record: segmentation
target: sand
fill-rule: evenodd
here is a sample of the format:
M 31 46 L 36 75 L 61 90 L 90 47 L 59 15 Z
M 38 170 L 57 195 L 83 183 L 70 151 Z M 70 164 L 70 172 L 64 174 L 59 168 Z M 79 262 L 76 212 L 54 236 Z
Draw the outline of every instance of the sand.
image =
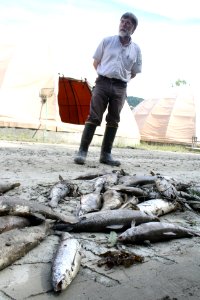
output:
M 109 250 L 108 245 L 109 234 L 99 233 L 79 233 L 74 234 L 82 245 L 83 256 L 80 271 L 69 287 L 59 295 L 53 292 L 51 282 L 51 263 L 60 238 L 56 235 L 49 235 L 42 243 L 20 259 L 0 272 L 0 300 L 13 299 L 17 300 L 28 299 L 45 300 L 50 299 L 91 300 L 100 299 L 106 300 L 111 299 L 141 300 L 200 299 L 200 287 L 199 283 L 200 273 L 200 255 L 199 238 L 182 239 L 153 244 L 149 246 L 145 245 L 122 246 L 122 249 L 131 251 L 144 256 L 144 263 L 134 265 L 128 268 L 117 266 L 110 270 L 106 270 L 104 266 L 98 268 L 97 263 L 100 254 Z M 6 193 L 11 196 L 19 196 L 29 200 L 38 201 L 48 205 L 48 197 L 51 186 L 58 181 L 59 175 L 68 180 L 74 182 L 76 177 L 91 172 L 117 170 L 122 169 L 131 175 L 136 174 L 148 174 L 152 172 L 171 177 L 181 182 L 188 183 L 192 181 L 200 184 L 200 154 L 189 152 L 185 154 L 168 152 L 113 148 L 113 155 L 122 161 L 121 167 L 112 167 L 99 164 L 99 156 L 100 148 L 91 146 L 86 166 L 74 165 L 73 158 L 77 146 L 58 144 L 44 144 L 0 141 L 0 164 L 1 168 L 0 177 L 1 182 L 18 182 L 22 185 Z M 170 221 L 200 230 L 200 218 L 197 212 L 185 210 L 171 213 L 163 216 L 163 220 Z M 58 206 L 57 210 L 73 214 L 80 198 L 66 197 Z M 82 192 L 86 193 L 92 190 L 92 183 L 79 180 L 77 184 Z

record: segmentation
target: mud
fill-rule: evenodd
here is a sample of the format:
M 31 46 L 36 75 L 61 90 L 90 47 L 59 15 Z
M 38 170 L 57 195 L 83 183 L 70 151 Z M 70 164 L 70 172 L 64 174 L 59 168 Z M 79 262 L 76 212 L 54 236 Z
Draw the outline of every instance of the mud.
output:
M 73 233 L 82 245 L 83 253 L 81 268 L 75 279 L 65 291 L 58 295 L 53 292 L 51 282 L 51 263 L 59 241 L 59 237 L 55 235 L 50 235 L 41 243 L 22 258 L 0 272 L 0 300 L 12 299 L 17 300 L 28 299 L 45 300 L 50 299 L 92 300 L 99 299 L 108 300 L 112 299 L 141 300 L 167 300 L 200 299 L 200 287 L 199 283 L 200 273 L 200 249 L 199 245 L 200 239 L 196 237 L 191 239 L 182 239 L 148 245 L 119 245 L 117 250 L 124 250 L 133 252 L 144 257 L 144 263 L 135 264 L 128 268 L 117 266 L 110 270 L 97 266 L 99 255 L 109 250 L 109 234 L 99 233 Z M 73 180 L 78 176 L 93 172 L 116 169 L 121 169 L 130 174 L 137 174 L 146 175 L 152 172 L 172 177 L 184 183 L 193 182 L 200 184 L 200 153 L 178 153 L 132 149 L 113 148 L 113 155 L 123 163 L 120 167 L 112 167 L 99 164 L 100 147 L 91 147 L 85 166 L 74 165 L 73 158 L 78 146 L 33 143 L 0 141 L 0 178 L 1 182 L 20 182 L 20 186 L 6 193 L 11 196 L 19 196 L 48 205 L 50 189 L 59 179 L 59 175 L 68 180 L 76 183 L 82 193 L 88 193 L 92 191 L 93 185 L 90 181 L 80 180 Z M 161 219 L 200 230 L 200 215 L 196 212 L 187 210 L 175 212 L 165 215 Z M 73 214 L 80 198 L 76 197 L 67 197 L 59 203 L 56 209 L 59 212 Z

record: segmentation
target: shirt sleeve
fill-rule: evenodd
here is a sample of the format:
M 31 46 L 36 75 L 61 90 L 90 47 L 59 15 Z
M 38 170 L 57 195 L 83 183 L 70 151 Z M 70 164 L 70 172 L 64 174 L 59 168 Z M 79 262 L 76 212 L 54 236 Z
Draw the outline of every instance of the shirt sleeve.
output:
M 142 69 L 142 57 L 141 50 L 137 44 L 137 56 L 136 61 L 133 65 L 131 72 L 131 75 L 139 73 L 141 73 Z
M 98 46 L 95 52 L 94 51 L 93 59 L 94 59 L 99 63 L 101 61 L 103 54 L 105 46 L 105 42 L 104 39 L 103 39 Z

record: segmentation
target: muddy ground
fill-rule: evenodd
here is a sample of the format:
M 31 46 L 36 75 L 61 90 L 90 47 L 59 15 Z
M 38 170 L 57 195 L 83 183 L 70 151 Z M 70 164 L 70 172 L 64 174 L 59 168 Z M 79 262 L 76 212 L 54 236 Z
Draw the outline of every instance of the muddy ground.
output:
M 135 253 L 144 256 L 144 263 L 126 268 L 119 266 L 107 271 L 104 266 L 98 267 L 99 254 L 109 250 L 108 245 L 109 234 L 78 233 L 73 236 L 76 236 L 82 245 L 83 258 L 81 268 L 77 276 L 68 288 L 60 294 L 55 294 L 52 289 L 51 280 L 51 264 L 59 239 L 57 235 L 50 235 L 38 246 L 13 264 L 0 272 L 0 300 L 16 299 L 14 300 L 31 299 L 41 300 L 54 299 L 87 300 L 103 299 L 130 300 L 167 300 L 200 299 L 200 255 L 199 238 L 182 239 L 148 245 L 120 246 L 124 249 Z M 99 164 L 99 147 L 91 147 L 86 166 L 80 166 L 73 163 L 74 153 L 78 146 L 12 142 L 0 141 L 0 182 L 20 182 L 21 186 L 6 193 L 11 196 L 17 195 L 28 200 L 34 200 L 48 205 L 48 196 L 51 186 L 58 181 L 59 175 L 73 182 L 75 177 L 92 172 L 112 169 L 112 167 Z M 116 169 L 122 169 L 131 175 L 136 174 L 150 174 L 151 171 L 172 177 L 182 182 L 187 183 L 192 181 L 200 184 L 200 154 L 196 153 L 183 154 L 179 153 L 113 148 L 113 155 L 122 161 L 121 167 Z M 160 218 L 200 230 L 200 214 L 186 210 L 174 212 Z M 73 213 L 79 198 L 66 198 L 59 204 L 58 211 Z M 92 185 L 88 182 L 78 180 L 79 189 L 86 193 L 92 189 Z

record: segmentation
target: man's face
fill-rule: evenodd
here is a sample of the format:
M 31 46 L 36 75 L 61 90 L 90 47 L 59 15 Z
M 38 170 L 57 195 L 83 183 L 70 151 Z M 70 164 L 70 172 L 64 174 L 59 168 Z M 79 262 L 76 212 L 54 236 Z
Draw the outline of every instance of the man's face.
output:
M 135 27 L 129 18 L 121 18 L 119 28 L 119 35 L 122 37 L 127 37 L 125 36 L 129 37 L 131 36 L 135 29 Z

